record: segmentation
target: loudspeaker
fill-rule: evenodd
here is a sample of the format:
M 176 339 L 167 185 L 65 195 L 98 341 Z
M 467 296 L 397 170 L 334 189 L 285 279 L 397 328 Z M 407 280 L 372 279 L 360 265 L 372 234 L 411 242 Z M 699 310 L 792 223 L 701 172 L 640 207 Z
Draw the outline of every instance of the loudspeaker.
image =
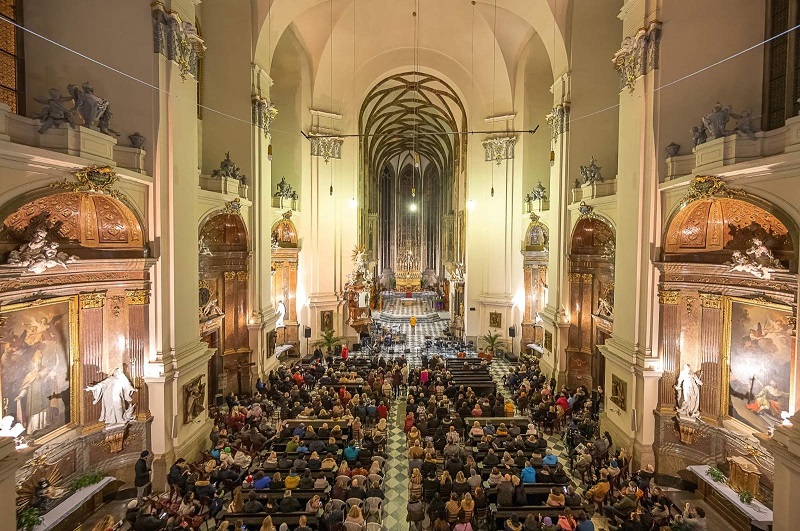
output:
M 631 412 L 631 430 L 635 433 L 638 429 L 638 422 L 636 409 L 632 409 Z
M 307 326 L 305 327 L 304 328 L 304 338 L 309 339 L 311 338 L 311 328 Z
M 508 330 L 509 337 L 514 338 L 516 334 L 516 329 L 513 325 L 512 327 L 509 327 L 509 332 Z

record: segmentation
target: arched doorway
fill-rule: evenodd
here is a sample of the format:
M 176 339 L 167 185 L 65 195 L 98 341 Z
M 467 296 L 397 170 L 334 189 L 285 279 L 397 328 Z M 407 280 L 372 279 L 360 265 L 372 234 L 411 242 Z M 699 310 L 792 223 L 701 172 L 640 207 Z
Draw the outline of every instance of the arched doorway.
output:
M 203 340 L 216 350 L 209 363 L 208 371 L 209 379 L 208 384 L 209 404 L 213 404 L 226 394 L 232 392 L 239 394 L 250 389 L 250 379 L 252 372 L 251 350 L 249 344 L 249 332 L 247 327 L 249 278 L 248 263 L 249 246 L 247 229 L 237 208 L 228 205 L 225 209 L 213 213 L 201 224 L 200 233 L 199 277 L 200 333 Z
M 568 310 L 570 317 L 567 352 L 567 385 L 572 388 L 583 385 L 589 390 L 605 381 L 605 359 L 598 349 L 613 332 L 614 255 L 615 243 L 615 232 L 610 222 L 594 212 L 591 208 L 583 205 L 581 214 L 573 231 L 569 259 L 570 306 Z

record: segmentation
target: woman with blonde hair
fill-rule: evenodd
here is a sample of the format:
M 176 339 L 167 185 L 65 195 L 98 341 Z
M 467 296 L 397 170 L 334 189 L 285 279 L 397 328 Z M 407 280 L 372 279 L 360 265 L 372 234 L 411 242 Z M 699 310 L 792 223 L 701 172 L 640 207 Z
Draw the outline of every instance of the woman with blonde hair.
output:
M 420 469 L 414 468 L 411 475 L 409 482 L 409 498 L 421 498 L 423 490 L 422 481 L 422 475 Z
M 241 487 L 237 486 L 234 490 L 231 502 L 229 503 L 227 512 L 232 513 L 239 513 L 243 511 L 244 505 L 244 498 Z
M 97 523 L 95 525 L 92 529 L 92 531 L 113 531 L 116 522 L 113 516 L 109 515 L 106 515 Z
M 230 523 L 226 520 L 220 521 L 216 528 L 216 531 L 229 531 Z M 275 531 L 275 527 L 270 527 L 272 528 L 267 528 L 267 530 L 265 531 Z M 261 531 L 264 531 L 265 527 L 264 529 L 263 526 Z
M 439 480 L 440 486 L 439 490 L 440 494 L 443 499 L 448 499 L 452 491 L 453 486 L 453 482 L 451 477 L 448 471 L 444 470 L 441 475 Z
M 362 514 L 361 510 L 358 505 L 353 505 L 348 512 L 348 513 L 344 523 L 351 522 L 363 527 L 365 522 Z
M 470 435 L 473 437 L 483 437 L 484 433 L 479 421 L 475 421 L 470 431 Z
M 271 516 L 267 515 L 262 522 L 262 523 L 261 527 L 259 531 L 276 531 L 276 529 L 272 521 L 272 520 Z M 227 531 L 227 527 L 223 529 Z
M 456 475 L 454 482 L 453 480 L 452 492 L 460 497 L 469 492 L 470 491 L 470 487 L 465 476 L 463 471 L 459 470 Z
M 461 502 L 461 509 L 463 512 L 464 517 L 467 522 L 471 522 L 475 509 L 475 502 L 472 497 L 472 496 L 469 492 L 464 494 L 464 498 Z

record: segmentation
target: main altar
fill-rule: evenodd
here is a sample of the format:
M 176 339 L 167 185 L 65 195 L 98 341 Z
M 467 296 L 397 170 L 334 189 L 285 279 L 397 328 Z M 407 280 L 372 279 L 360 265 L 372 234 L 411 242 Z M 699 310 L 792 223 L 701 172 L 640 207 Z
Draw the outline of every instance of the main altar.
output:
M 415 291 L 421 289 L 422 271 L 420 265 L 420 261 L 417 252 L 408 243 L 401 251 L 395 275 L 396 283 L 396 289 L 400 291 Z

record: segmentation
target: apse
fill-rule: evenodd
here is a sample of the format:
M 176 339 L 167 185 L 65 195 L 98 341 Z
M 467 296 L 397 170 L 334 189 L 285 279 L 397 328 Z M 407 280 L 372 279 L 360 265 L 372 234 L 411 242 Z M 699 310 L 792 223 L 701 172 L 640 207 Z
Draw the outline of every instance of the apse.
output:
M 363 136 L 361 154 L 364 188 L 370 214 L 378 216 L 378 234 L 361 235 L 364 241 L 375 242 L 373 256 L 380 271 L 408 271 L 441 275 L 447 257 L 441 244 L 446 239 L 443 219 L 452 212 L 460 165 L 466 145 L 466 117 L 463 104 L 450 86 L 435 76 L 418 72 L 408 72 L 388 77 L 373 87 L 362 105 L 359 120 L 360 131 Z

